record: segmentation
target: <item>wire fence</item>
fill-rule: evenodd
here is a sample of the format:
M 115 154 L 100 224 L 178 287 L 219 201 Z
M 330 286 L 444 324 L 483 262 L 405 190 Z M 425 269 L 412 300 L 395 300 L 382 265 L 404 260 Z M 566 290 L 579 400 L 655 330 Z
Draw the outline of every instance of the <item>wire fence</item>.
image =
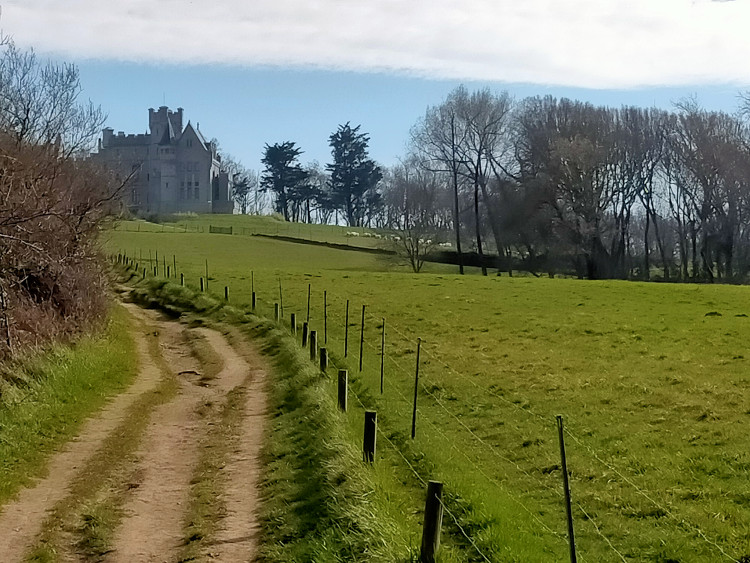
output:
M 530 406 L 479 383 L 466 372 L 450 364 L 429 341 L 422 348 L 425 360 L 431 363 L 430 375 L 418 380 L 416 390 L 423 398 L 415 410 L 420 425 L 426 425 L 431 435 L 437 436 L 444 445 L 461 456 L 467 469 L 494 487 L 527 515 L 543 533 L 559 544 L 568 541 L 567 534 L 555 530 L 563 521 L 548 512 L 546 503 L 534 495 L 535 506 L 522 499 L 523 495 L 509 490 L 502 480 L 492 474 L 496 466 L 487 460 L 496 460 L 504 470 L 513 470 L 519 478 L 560 502 L 564 494 L 558 485 L 538 475 L 537 466 L 507 455 L 463 419 L 462 414 L 455 412 L 437 390 L 445 388 L 446 382 L 438 377 L 441 370 L 456 380 L 468 384 L 477 393 L 505 406 L 524 423 L 531 421 L 544 433 L 553 434 L 554 418 L 538 412 Z M 357 378 L 369 395 L 361 396 L 353 390 L 352 395 L 361 409 L 366 411 L 375 396 L 378 407 L 389 413 L 384 431 L 378 433 L 423 487 L 431 475 L 422 474 L 417 466 L 387 434 L 396 429 L 396 420 L 410 410 L 409 382 L 413 381 L 414 367 L 397 349 L 414 345 L 418 338 L 387 317 L 386 312 L 363 309 L 361 333 L 361 341 L 357 342 L 359 323 L 358 310 L 353 306 L 349 312 L 350 300 L 326 290 L 324 310 L 315 304 L 306 319 L 325 328 L 319 344 L 329 342 L 328 349 L 337 348 L 329 357 L 332 366 L 358 373 L 348 363 L 354 356 L 360 363 L 365 349 L 370 357 L 365 372 Z M 564 433 L 579 449 L 602 467 L 616 476 L 620 485 L 628 487 L 675 523 L 709 547 L 717 556 L 730 561 L 738 561 L 699 526 L 682 517 L 636 482 L 635 478 L 605 459 L 582 437 L 566 426 Z M 617 536 L 605 533 L 596 513 L 579 501 L 573 503 L 581 518 L 576 519 L 601 540 L 606 551 L 619 561 L 629 561 L 628 557 L 616 546 Z M 281 311 L 305 310 L 305 296 L 282 295 L 282 278 L 278 278 L 278 295 L 265 290 L 265 299 L 257 300 L 256 313 L 274 319 L 273 302 L 286 302 Z M 441 501 L 443 508 L 467 543 L 484 561 L 491 561 L 491 553 L 481 546 L 462 524 L 468 516 L 448 502 Z M 377 400 L 377 389 L 367 385 L 365 379 L 375 371 L 387 373 L 386 400 Z M 146 261 L 140 252 L 140 262 L 147 264 L 143 276 L 159 275 L 160 264 L 150 256 Z M 534 462 L 544 461 L 551 468 L 555 468 L 556 460 L 551 450 L 543 450 Z M 471 360 L 454 349 L 451 354 L 463 366 L 471 366 Z M 387 340 L 381 341 L 381 334 L 373 335 L 387 320 Z M 444 431 L 439 420 L 452 422 L 451 432 Z M 379 365 L 375 369 L 375 360 L 387 362 L 388 368 Z M 310 295 L 306 287 L 307 310 L 310 311 Z M 345 301 L 350 315 L 346 319 L 343 314 Z M 265 281 L 264 287 L 276 287 L 276 283 Z M 122 253 L 120 259 L 133 264 L 135 259 L 128 260 Z M 162 275 L 166 273 L 166 261 L 162 261 Z M 493 360 L 480 351 L 474 351 L 487 359 Z M 176 265 L 171 277 L 177 278 Z M 462 400 L 449 401 L 460 405 Z M 457 393 L 455 384 L 450 390 Z M 254 284 L 260 280 L 254 276 Z M 294 285 L 285 282 L 284 287 Z M 286 322 L 287 316 L 278 322 Z

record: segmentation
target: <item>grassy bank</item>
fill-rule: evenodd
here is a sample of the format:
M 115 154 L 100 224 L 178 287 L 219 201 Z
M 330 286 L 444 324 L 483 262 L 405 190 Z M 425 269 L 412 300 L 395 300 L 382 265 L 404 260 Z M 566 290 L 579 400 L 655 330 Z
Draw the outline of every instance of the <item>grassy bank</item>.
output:
M 0 377 L 0 504 L 5 502 L 35 477 L 43 473 L 45 461 L 50 454 L 76 434 L 85 420 L 105 404 L 108 398 L 125 389 L 135 376 L 137 367 L 133 341 L 130 336 L 127 314 L 119 308 L 113 308 L 105 330 L 99 335 L 82 338 L 72 347 L 60 346 L 34 354 L 24 360 L 3 367 Z

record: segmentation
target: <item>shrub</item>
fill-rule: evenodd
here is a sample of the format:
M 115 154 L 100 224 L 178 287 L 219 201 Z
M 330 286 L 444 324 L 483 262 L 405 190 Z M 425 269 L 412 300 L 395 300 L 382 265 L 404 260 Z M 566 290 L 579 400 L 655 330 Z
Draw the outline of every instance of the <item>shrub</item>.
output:
M 76 66 L 40 63 L 33 51 L 19 51 L 7 37 L 0 42 L 0 195 L 0 355 L 9 355 L 17 345 L 38 344 L 51 339 L 72 335 L 101 318 L 106 306 L 106 286 L 96 241 L 102 223 L 114 208 L 119 189 L 112 178 L 84 157 L 103 123 L 104 117 L 99 108 L 78 102 L 80 88 Z

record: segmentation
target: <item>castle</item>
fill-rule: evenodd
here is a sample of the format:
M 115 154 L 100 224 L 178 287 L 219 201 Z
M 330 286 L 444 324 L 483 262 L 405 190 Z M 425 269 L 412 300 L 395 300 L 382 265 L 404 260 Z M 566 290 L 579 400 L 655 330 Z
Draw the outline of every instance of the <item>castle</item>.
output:
M 183 107 L 174 112 L 163 106 L 157 110 L 149 109 L 149 133 L 137 134 L 114 133 L 113 128 L 105 128 L 98 144 L 98 151 L 92 158 L 113 169 L 121 181 L 133 174 L 125 187 L 123 202 L 133 214 L 155 214 L 189 212 L 202 213 L 233 213 L 234 205 L 231 196 L 231 182 L 228 174 L 221 169 L 221 158 L 214 143 L 206 141 L 199 129 L 188 122 L 183 130 Z

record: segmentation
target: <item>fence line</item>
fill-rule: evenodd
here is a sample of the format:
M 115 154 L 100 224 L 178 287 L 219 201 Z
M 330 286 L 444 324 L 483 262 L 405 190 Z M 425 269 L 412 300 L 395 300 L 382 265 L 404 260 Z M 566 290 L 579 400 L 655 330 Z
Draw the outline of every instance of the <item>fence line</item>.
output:
M 553 489 L 521 468 L 518 464 L 496 451 L 493 447 L 485 442 L 452 413 L 423 384 L 419 387 L 425 392 L 433 397 L 436 402 L 480 443 L 491 450 L 493 454 L 497 456 L 504 461 L 513 465 L 528 477 L 540 484 L 546 489 L 553 490 L 558 497 L 562 494 L 558 491 Z M 455 441 L 450 439 L 428 418 L 422 419 L 436 432 L 441 436 L 457 451 L 486 479 L 500 488 L 505 489 L 498 481 L 485 473 L 483 469 L 462 450 L 455 445 Z M 559 539 L 565 539 L 550 528 L 534 514 L 534 512 L 518 499 L 508 494 L 508 497 L 522 508 L 546 531 Z M 387 436 L 380 434 L 406 463 L 422 484 L 426 486 L 425 482 L 401 451 Z M 454 520 L 461 532 L 484 559 L 489 561 L 476 545 L 474 541 L 460 525 L 457 518 L 448 508 L 443 506 Z M 398 387 L 388 386 L 393 388 L 405 402 L 409 402 Z M 354 391 L 353 394 L 362 408 L 366 409 L 359 396 Z M 401 372 L 402 367 L 389 356 L 388 357 Z M 377 348 L 368 341 L 365 343 L 376 352 Z M 339 315 L 332 314 L 331 317 L 340 319 Z M 332 365 L 337 365 L 332 359 Z
M 734 557 L 730 556 L 717 542 L 710 539 L 700 527 L 677 516 L 670 510 L 649 496 L 649 494 L 616 468 L 604 460 L 589 446 L 566 427 L 565 432 L 577 445 L 582 447 L 592 455 L 594 459 L 614 473 L 625 483 L 632 488 L 640 495 L 675 521 L 691 530 L 706 543 L 716 549 L 728 560 L 737 561 Z M 488 388 L 478 385 L 471 377 L 458 371 L 445 361 L 425 347 L 425 355 L 462 379 L 469 381 L 472 385 L 483 393 L 489 394 L 494 397 L 518 410 L 538 419 L 546 425 L 551 424 L 551 420 L 535 412 L 529 408 L 525 408 Z M 431 396 L 436 403 L 451 416 L 477 440 L 484 446 L 490 448 L 496 456 L 508 463 L 515 465 L 517 469 L 533 480 L 543 483 L 524 470 L 515 462 L 499 454 L 492 445 L 487 443 L 475 433 L 453 413 L 431 392 L 422 383 L 420 387 L 424 392 Z M 627 561 L 602 532 L 580 503 L 576 502 L 578 508 L 592 525 L 597 533 L 619 557 L 623 561 Z M 399 335 L 406 343 L 411 343 L 413 338 L 405 334 L 390 322 L 389 329 Z M 388 359 L 397 367 L 399 371 L 410 376 L 409 372 L 398 363 L 391 355 L 387 355 Z M 383 436 L 395 451 L 408 463 L 404 455 L 387 437 Z M 495 482 L 492 478 L 488 477 L 475 462 L 471 462 L 474 468 L 490 481 Z M 428 418 L 423 419 L 444 437 L 446 437 Z M 368 316 L 372 318 L 376 324 L 382 320 L 369 311 Z M 378 349 L 367 340 L 367 345 L 379 353 Z M 486 359 L 492 359 L 481 351 L 476 352 Z M 466 453 L 454 446 L 456 450 L 469 459 Z M 396 386 L 388 385 L 396 389 L 403 399 L 404 396 Z M 365 407 L 355 392 L 354 394 L 361 406 Z M 141 258 L 141 262 L 153 263 L 153 260 L 145 260 Z M 469 360 L 457 353 L 458 359 Z M 558 536 L 558 534 L 548 528 L 547 530 Z M 522 505 L 517 499 L 510 497 Z M 523 506 L 533 516 L 528 508 Z M 409 464 L 413 472 L 415 469 Z
M 455 440 L 449 440 L 447 435 L 439 429 L 437 425 L 429 419 L 426 418 L 421 421 L 426 423 L 448 443 L 450 443 L 452 448 L 461 453 L 468 462 L 486 479 L 501 489 L 505 490 L 505 487 L 493 477 L 486 474 L 481 466 L 469 457 L 467 453 L 456 446 Z M 532 510 L 515 497 L 507 495 L 520 506 L 544 529 L 548 532 L 559 538 L 564 539 L 561 535 L 550 528 L 535 515 Z M 552 489 L 530 475 L 516 465 L 520 471 L 539 483 L 543 484 L 543 488 Z M 408 402 L 408 398 L 397 390 L 401 397 Z M 513 464 L 513 462 L 504 458 L 501 455 L 501 458 Z M 557 496 L 561 496 L 560 492 L 555 490 Z
M 563 493 L 526 471 L 516 462 L 499 453 L 496 448 L 486 442 L 472 431 L 463 421 L 454 414 L 450 412 L 441 400 L 431 392 L 422 383 L 421 387 L 424 392 L 431 396 L 436 403 L 448 414 L 458 422 L 472 437 L 490 450 L 496 456 L 513 466 L 531 480 L 539 484 L 542 488 L 550 491 L 559 498 L 563 497 Z M 476 470 L 489 481 L 504 489 L 501 484 L 491 477 L 487 475 L 477 463 L 470 459 L 466 453 L 455 446 L 454 441 L 450 440 L 428 417 L 421 420 L 428 424 L 449 443 L 451 443 L 451 447 L 463 455 Z M 605 536 L 592 518 L 580 503 L 576 500 L 575 505 L 584 515 L 587 521 L 591 523 L 595 530 L 596 534 L 604 540 L 611 550 L 615 552 L 622 561 L 627 561 L 621 552 L 615 548 L 610 539 Z M 525 510 L 542 528 L 562 540 L 567 541 L 565 537 L 549 528 L 525 505 L 515 497 L 509 495 L 509 497 Z M 403 400 L 408 402 L 408 398 L 396 387 L 396 391 Z M 583 559 L 579 553 L 579 559 Z
M 462 534 L 470 543 L 481 557 L 488 563 L 492 563 L 490 559 L 484 554 L 474 540 L 469 535 L 461 525 L 458 519 L 445 504 L 441 498 L 440 503 L 443 508 L 452 518 L 456 526 Z M 416 469 L 396 445 L 390 440 L 386 434 L 381 432 L 380 436 L 390 445 L 391 449 L 399 455 L 422 485 L 424 488 L 428 483 L 424 480 Z M 362 409 L 366 410 L 365 406 L 359 397 L 357 393 L 353 392 L 354 396 Z
M 679 523 L 686 526 L 705 542 L 716 549 L 726 558 L 732 561 L 737 561 L 734 557 L 730 556 L 718 543 L 708 538 L 700 527 L 676 516 L 667 508 L 663 506 L 652 498 L 640 487 L 614 467 L 600 458 L 592 448 L 585 443 L 566 427 L 565 433 L 592 455 L 597 461 L 615 473 L 629 486 L 659 509 Z M 495 397 L 518 410 L 538 419 L 546 425 L 552 426 L 552 421 L 530 409 L 525 408 L 488 388 L 480 386 L 468 376 L 458 371 L 429 350 L 429 346 L 422 346 L 426 356 L 432 359 L 462 379 L 468 381 L 476 388 Z M 454 414 L 431 392 L 421 383 L 420 388 L 428 395 L 476 439 L 491 450 L 493 454 L 511 464 L 528 477 L 538 482 L 543 483 L 524 470 L 515 462 L 498 453 L 494 447 L 485 442 Z M 576 500 L 575 504 L 592 524 L 597 534 L 604 539 L 610 548 L 624 561 L 624 557 L 602 532 L 580 503 Z M 391 321 L 388 328 L 395 332 L 407 343 L 411 343 L 413 339 L 399 330 L 397 326 Z M 388 359 L 404 374 L 410 376 L 409 372 L 394 360 L 391 356 L 387 355 Z M 376 313 L 371 312 L 367 314 L 371 321 L 380 322 Z M 378 351 L 370 342 L 365 341 L 373 350 Z M 558 496 L 563 495 L 559 491 L 555 491 Z M 482 354 L 486 358 L 490 359 L 486 355 Z M 469 361 L 464 358 L 465 363 Z
M 634 489 L 636 493 L 642 496 L 657 508 L 661 510 L 675 521 L 688 527 L 707 544 L 715 548 L 728 560 L 737 561 L 730 555 L 716 542 L 707 537 L 700 527 L 676 516 L 667 508 L 649 496 L 647 492 L 640 487 L 616 468 L 602 459 L 593 449 L 566 427 L 565 432 L 578 445 L 582 447 L 592 455 L 594 459 L 613 472 L 625 483 Z M 540 420 L 546 424 L 552 421 L 530 409 L 523 408 L 516 403 L 494 392 L 488 388 L 480 386 L 468 376 L 458 371 L 443 360 L 430 352 L 429 346 L 424 346 L 425 355 L 436 361 L 456 375 L 469 382 L 475 387 L 486 393 L 490 394 L 519 411 L 526 413 Z M 575 502 L 576 506 L 582 511 L 594 527 L 598 535 L 604 538 L 613 550 L 622 558 L 622 554 L 612 545 L 610 540 L 602 534 L 599 528 L 584 509 L 580 502 Z M 402 332 L 391 322 L 388 326 L 408 342 L 409 337 Z M 426 389 L 423 389 L 429 394 L 437 401 L 436 397 Z M 516 464 L 517 469 L 527 474 Z M 466 425 L 453 415 L 464 426 Z M 462 355 L 457 354 L 460 360 Z M 445 410 L 449 411 L 441 404 Z M 467 362 L 466 358 L 462 358 Z

